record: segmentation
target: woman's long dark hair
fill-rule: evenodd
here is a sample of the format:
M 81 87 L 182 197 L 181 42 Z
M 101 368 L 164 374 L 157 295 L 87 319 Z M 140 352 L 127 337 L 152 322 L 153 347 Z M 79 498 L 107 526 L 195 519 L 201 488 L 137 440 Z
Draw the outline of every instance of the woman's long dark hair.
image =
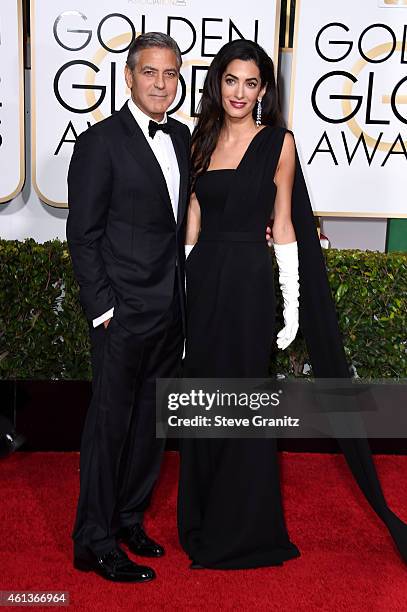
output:
M 207 170 L 212 154 L 216 147 L 223 124 L 224 116 L 221 94 L 221 81 L 228 65 L 236 59 L 247 61 L 251 60 L 255 62 L 259 69 L 262 88 L 266 84 L 266 90 L 262 100 L 262 123 L 269 125 L 282 125 L 283 121 L 280 110 L 273 62 L 261 46 L 252 41 L 239 39 L 228 43 L 223 46 L 214 58 L 208 70 L 204 83 L 202 97 L 198 109 L 199 115 L 197 123 L 192 136 L 192 184 L 198 176 Z M 253 118 L 256 118 L 256 104 L 253 110 Z

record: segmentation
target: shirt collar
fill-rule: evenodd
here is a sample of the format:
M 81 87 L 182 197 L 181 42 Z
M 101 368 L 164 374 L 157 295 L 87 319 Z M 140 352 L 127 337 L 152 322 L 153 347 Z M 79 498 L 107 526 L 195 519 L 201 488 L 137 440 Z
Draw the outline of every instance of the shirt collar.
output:
M 136 105 L 131 97 L 128 102 L 128 107 L 134 118 L 143 132 L 146 137 L 149 137 L 148 130 L 149 123 L 152 118 L 146 114 Z M 167 122 L 167 113 L 165 113 L 163 119 L 156 123 L 163 124 Z

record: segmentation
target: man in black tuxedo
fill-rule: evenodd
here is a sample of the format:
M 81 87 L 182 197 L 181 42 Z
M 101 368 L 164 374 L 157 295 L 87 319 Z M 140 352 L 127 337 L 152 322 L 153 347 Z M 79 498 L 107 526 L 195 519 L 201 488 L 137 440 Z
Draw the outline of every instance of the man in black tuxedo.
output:
M 158 475 L 164 442 L 155 438 L 155 379 L 178 376 L 182 355 L 185 314 L 184 291 L 184 238 L 188 191 L 190 133 L 187 126 L 167 116 L 166 112 L 175 98 L 181 61 L 179 48 L 173 39 L 162 33 L 148 33 L 138 37 L 129 48 L 125 74 L 131 97 L 120 111 L 81 134 L 76 142 L 68 174 L 69 207 L 67 238 L 75 275 L 79 283 L 81 302 L 89 322 L 92 354 L 93 394 L 82 437 L 80 492 L 74 533 L 74 565 L 77 569 L 96 572 L 109 580 L 135 582 L 150 580 L 155 577 L 154 569 L 134 563 L 118 545 L 123 540 L 134 554 L 159 558 L 164 549 L 146 535 L 143 526 L 143 513 L 148 506 L 154 484 Z

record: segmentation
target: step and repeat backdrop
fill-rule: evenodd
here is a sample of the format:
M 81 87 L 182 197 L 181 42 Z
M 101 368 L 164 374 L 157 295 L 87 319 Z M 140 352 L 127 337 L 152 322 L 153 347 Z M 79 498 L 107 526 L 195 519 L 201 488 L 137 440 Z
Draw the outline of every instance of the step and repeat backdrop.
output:
M 12 199 L 21 191 L 25 177 L 24 137 L 24 92 L 23 69 L 23 43 L 22 10 L 21 2 L 14 0 L 2 0 L 0 10 L 0 202 L 4 202 Z
M 129 95 L 124 82 L 124 69 L 128 48 L 138 34 L 145 31 L 164 31 L 176 39 L 183 55 L 183 63 L 177 97 L 170 111 L 177 118 L 192 125 L 208 65 L 220 47 L 231 39 L 239 37 L 257 40 L 273 56 L 277 59 L 278 13 L 275 0 L 261 0 L 255 3 L 237 3 L 233 0 L 208 0 L 204 3 L 189 0 L 149 3 L 139 1 L 117 0 L 113 3 L 109 0 L 83 0 L 78 4 L 68 0 L 37 0 L 31 4 L 32 100 L 32 164 L 33 183 L 40 199 L 54 206 L 66 206 L 66 176 L 73 143 L 78 133 L 120 108 Z
M 343 0 L 337 3 L 315 0 L 297 0 L 290 108 L 290 122 L 299 144 L 315 212 L 323 216 L 332 215 L 387 217 L 406 217 L 407 125 L 407 3 L 396 0 Z
M 24 108 L 21 0 L 1 0 L 0 8 L 0 236 L 11 238 L 15 227 L 16 237 L 31 236 L 42 239 L 64 238 L 67 200 L 66 177 L 74 142 L 79 133 L 119 109 L 128 97 L 123 74 L 127 50 L 133 39 L 142 32 L 155 30 L 167 32 L 177 40 L 183 55 L 183 65 L 177 98 L 170 112 L 178 119 L 192 126 L 207 68 L 219 48 L 228 41 L 239 37 L 257 40 L 273 58 L 277 68 L 280 13 L 280 0 L 259 0 L 254 3 L 237 3 L 233 0 L 198 2 L 194 0 L 120 0 L 112 1 L 30 0 L 31 70 L 26 70 L 26 110 L 31 115 L 31 125 L 24 139 Z M 365 0 L 361 3 L 345 0 L 335 4 L 318 0 L 297 0 L 293 60 L 280 65 L 285 92 L 289 92 L 288 125 L 294 132 L 315 214 L 325 217 L 353 218 L 356 223 L 368 218 L 375 220 L 407 217 L 405 193 L 407 162 L 407 0 Z M 16 197 L 23 187 L 25 154 L 28 174 L 23 196 Z M 42 223 L 41 232 L 33 229 Z

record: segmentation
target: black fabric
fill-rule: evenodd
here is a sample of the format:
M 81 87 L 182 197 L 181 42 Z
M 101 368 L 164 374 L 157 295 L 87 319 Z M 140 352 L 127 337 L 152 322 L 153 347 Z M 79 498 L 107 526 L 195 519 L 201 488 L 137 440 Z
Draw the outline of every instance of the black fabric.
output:
M 324 260 L 314 220 L 310 199 L 297 153 L 296 154 L 296 170 L 292 201 L 292 219 L 298 243 L 300 284 L 300 327 L 305 338 L 314 374 L 317 378 L 350 378 L 350 373 L 338 324 L 335 306 L 331 293 Z M 398 518 L 389 508 L 384 497 L 374 464 L 368 440 L 364 438 L 351 439 L 337 438 L 339 444 L 349 466 L 361 490 L 372 507 L 387 527 L 404 561 L 407 562 L 407 525 Z
M 14 431 L 14 428 L 10 420 L 5 417 L 2 415 L 0 415 L 0 435 L 7 434 L 9 434 Z
M 149 136 L 153 139 L 157 131 L 162 131 L 167 134 L 171 134 L 171 125 L 167 123 L 160 124 L 150 119 L 148 127 Z
M 80 299 L 89 322 L 92 350 L 93 394 L 82 437 L 81 450 L 81 486 L 73 538 L 77 546 L 88 547 L 101 555 L 114 547 L 118 528 L 139 521 L 149 502 L 152 489 L 158 473 L 164 442 L 155 438 L 155 378 L 177 376 L 182 353 L 185 315 L 183 270 L 185 261 L 184 242 L 189 176 L 190 133 L 186 126 L 169 117 L 171 136 L 180 172 L 178 216 L 175 220 L 164 175 L 152 149 L 126 104 L 119 112 L 91 127 L 77 138 L 68 174 L 69 214 L 67 224 L 67 237 L 75 275 L 80 287 Z M 91 321 L 105 312 L 114 306 L 114 315 L 106 330 L 103 324 L 94 329 Z
M 275 340 L 275 301 L 271 260 L 265 241 L 257 240 L 263 235 L 273 208 L 276 189 L 273 181 L 286 130 L 268 126 L 255 136 L 236 170 L 208 171 L 196 182 L 196 194 L 201 207 L 201 236 L 187 260 L 187 342 L 183 376 L 188 377 L 266 377 L 272 344 Z M 299 555 L 298 549 L 290 541 L 285 527 L 279 487 L 275 440 L 240 440 L 186 439 L 180 441 L 181 462 L 178 507 L 178 526 L 181 545 L 195 562 L 211 568 L 242 568 L 278 564 Z M 298 244 L 300 268 L 300 325 L 307 344 L 315 377 L 346 378 L 349 373 L 314 218 L 299 160 L 297 155 L 292 202 L 292 217 Z M 387 526 L 405 561 L 407 556 L 407 526 L 387 508 L 366 439 L 338 439 L 348 464 L 366 498 Z M 238 241 L 227 237 L 243 234 L 249 239 Z
M 177 291 L 171 306 L 160 329 L 144 335 L 136 334 L 124 328 L 114 315 L 106 330 L 103 325 L 91 330 L 93 393 L 82 436 L 80 459 L 80 493 L 73 536 L 76 545 L 91 549 L 95 554 L 104 554 L 116 546 L 116 536 L 120 528 L 142 521 L 143 515 L 149 504 L 154 485 L 157 479 L 165 443 L 165 439 L 157 439 L 155 435 L 155 390 L 156 378 L 179 377 L 183 344 L 183 338 L 179 296 Z
M 275 192 L 273 178 L 277 155 L 268 127 L 255 136 L 237 169 L 208 171 L 196 181 L 196 195 L 201 208 L 201 234 L 186 263 L 187 281 L 187 340 L 183 376 L 214 378 L 221 377 L 259 378 L 267 377 L 270 353 L 275 332 L 275 300 L 271 257 L 265 238 L 265 229 L 271 215 Z M 285 523 L 280 488 L 276 439 L 182 439 L 180 443 L 180 474 L 178 504 L 178 530 L 181 544 L 192 560 L 206 567 L 217 569 L 232 569 L 279 565 L 300 555 L 298 548 L 290 540 Z
M 178 282 L 181 296 L 183 291 L 184 241 L 189 178 L 189 159 L 190 133 L 187 126 L 169 117 L 168 122 L 171 127 L 171 137 L 179 165 L 180 181 L 178 216 L 175 220 L 165 179 L 156 157 L 126 103 L 119 112 L 94 125 L 79 136 L 76 142 L 68 173 L 68 191 L 69 211 L 67 223 L 67 239 L 76 278 L 79 282 L 81 303 L 89 320 L 96 318 L 114 306 L 115 314 L 126 327 L 137 333 L 144 333 L 158 324 L 171 304 L 174 280 Z M 184 300 L 181 305 L 184 314 Z

